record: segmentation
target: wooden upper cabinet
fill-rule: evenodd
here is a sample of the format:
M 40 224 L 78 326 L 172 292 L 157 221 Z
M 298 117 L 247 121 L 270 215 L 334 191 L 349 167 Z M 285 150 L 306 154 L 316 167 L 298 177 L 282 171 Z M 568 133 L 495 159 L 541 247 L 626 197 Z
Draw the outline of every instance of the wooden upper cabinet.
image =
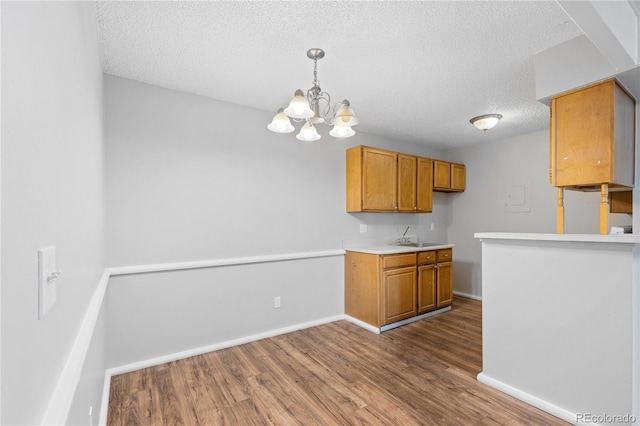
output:
M 634 187 L 635 137 L 635 101 L 613 78 L 605 81 L 568 92 L 557 96 L 551 99 L 550 136 L 550 180 L 552 185 L 558 187 L 588 188 L 608 183 L 610 187 Z
M 416 209 L 418 213 L 432 212 L 433 208 L 433 161 L 434 160 L 422 157 L 417 157 L 417 167 L 416 188 L 417 192 L 416 199 Z
M 464 165 L 460 164 L 437 160 L 433 160 L 433 191 L 450 192 L 461 192 L 465 190 L 466 184 L 466 169 Z
M 347 212 L 372 211 L 395 211 L 397 196 L 396 192 L 397 186 L 397 153 L 380 149 L 361 146 L 347 149 L 346 163 L 347 191 Z
M 451 163 L 451 191 L 459 191 L 461 192 L 465 190 L 466 184 L 466 167 L 461 164 Z
M 416 179 L 417 171 L 417 157 L 404 154 L 398 154 L 398 205 L 398 211 L 403 212 L 414 212 L 416 207 L 417 185 Z
M 347 180 L 347 212 L 360 212 L 364 211 L 381 212 L 427 213 L 432 211 L 432 159 L 420 157 L 364 146 L 357 146 L 347 150 L 347 168 L 346 172 Z
M 451 163 L 443 161 L 438 160 L 434 160 L 434 182 L 433 184 L 434 190 L 443 189 L 450 189 L 451 185 Z

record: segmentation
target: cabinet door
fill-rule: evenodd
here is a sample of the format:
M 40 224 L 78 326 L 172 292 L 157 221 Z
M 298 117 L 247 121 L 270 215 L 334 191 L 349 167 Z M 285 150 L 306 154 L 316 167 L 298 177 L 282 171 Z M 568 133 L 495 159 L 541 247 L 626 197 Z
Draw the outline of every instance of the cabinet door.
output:
M 613 81 L 608 84 L 599 84 L 591 86 L 562 95 L 553 99 L 552 104 L 551 129 L 555 130 L 551 135 L 551 167 L 556 169 L 552 171 L 552 185 L 557 186 L 566 186 L 608 183 L 612 181 L 613 129 Z
M 389 270 L 383 272 L 383 293 L 384 297 L 383 304 L 383 325 L 391 323 L 415 316 L 417 311 L 417 307 L 416 282 L 417 278 L 416 267 L 409 267 Z
M 609 193 L 609 199 L 610 213 L 625 213 L 632 214 L 633 200 L 632 191 L 623 191 L 621 192 L 613 192 Z
M 437 291 L 436 293 L 437 286 L 436 265 L 432 264 L 430 265 L 424 265 L 418 267 L 418 314 L 421 314 L 433 310 L 437 308 Z
M 454 191 L 465 191 L 466 174 L 466 170 L 465 165 L 452 163 L 451 166 L 451 189 Z
M 437 274 L 437 306 L 438 308 L 450 305 L 453 299 L 452 274 L 452 262 L 448 262 L 444 263 L 439 263 L 436 268 Z
M 417 180 L 416 178 L 417 190 L 416 198 L 417 210 L 420 213 L 425 213 L 432 212 L 433 208 L 433 160 L 426 158 L 418 157 L 417 162 Z
M 395 211 L 396 207 L 396 189 L 397 185 L 396 166 L 396 153 L 388 151 L 369 148 L 363 148 L 363 155 L 362 206 L 363 210 L 386 211 Z
M 416 186 L 417 164 L 417 159 L 416 157 L 403 154 L 398 154 L 398 161 L 397 165 L 398 175 L 398 188 L 397 192 L 398 200 L 398 211 L 405 212 L 412 212 L 416 210 Z
M 450 164 L 451 163 L 437 160 L 434 160 L 434 180 L 433 187 L 436 188 L 449 190 L 451 186 L 451 171 Z

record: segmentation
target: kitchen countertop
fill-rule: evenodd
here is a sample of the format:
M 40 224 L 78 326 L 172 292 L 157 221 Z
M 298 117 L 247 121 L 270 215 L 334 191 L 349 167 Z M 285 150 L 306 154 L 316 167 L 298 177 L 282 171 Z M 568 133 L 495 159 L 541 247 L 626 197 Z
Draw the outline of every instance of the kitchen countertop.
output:
M 343 242 L 343 250 L 348 251 L 380 255 L 393 254 L 416 252 L 437 250 L 440 249 L 453 248 L 455 244 L 439 243 L 436 245 L 423 247 L 405 246 L 400 246 L 390 243 L 380 241 L 378 242 L 372 241 L 362 242 L 352 241 L 352 242 Z
M 589 234 L 560 234 L 538 233 L 520 233 L 498 232 L 482 232 L 480 233 L 475 233 L 474 237 L 481 240 L 510 240 L 533 241 L 543 241 L 566 242 L 576 243 L 580 242 L 587 243 L 613 243 L 636 244 L 640 244 L 640 236 L 635 234 L 615 234 L 611 235 Z

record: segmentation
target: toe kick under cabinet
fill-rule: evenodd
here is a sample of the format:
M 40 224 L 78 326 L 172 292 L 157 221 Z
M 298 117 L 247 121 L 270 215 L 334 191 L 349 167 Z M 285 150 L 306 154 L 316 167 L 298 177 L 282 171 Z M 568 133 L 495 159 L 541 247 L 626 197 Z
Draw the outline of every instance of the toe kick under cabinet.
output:
M 449 310 L 453 299 L 452 274 L 452 248 L 445 248 L 436 250 L 378 255 L 347 250 L 345 258 L 345 313 L 350 317 L 366 324 L 380 332 L 442 312 Z

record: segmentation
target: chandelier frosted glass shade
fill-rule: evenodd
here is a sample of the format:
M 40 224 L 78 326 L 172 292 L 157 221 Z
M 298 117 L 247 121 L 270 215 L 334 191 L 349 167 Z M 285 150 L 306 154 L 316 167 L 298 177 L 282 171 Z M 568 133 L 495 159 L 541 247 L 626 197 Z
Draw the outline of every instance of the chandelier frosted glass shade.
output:
M 289 120 L 290 118 L 297 122 L 305 122 L 296 138 L 305 141 L 313 141 L 321 138 L 314 126 L 320 124 L 333 125 L 333 129 L 329 133 L 332 137 L 341 138 L 352 137 L 356 133 L 351 127 L 358 124 L 359 120 L 347 99 L 334 105 L 332 114 L 330 94 L 321 90 L 317 76 L 317 61 L 325 56 L 324 50 L 317 48 L 307 50 L 307 56 L 314 61 L 314 75 L 313 86 L 305 93 L 298 88 L 286 109 L 280 109 L 267 128 L 275 133 L 289 133 L 295 129 Z
M 302 127 L 299 133 L 296 137 L 298 140 L 305 141 L 315 141 L 320 139 L 321 137 L 313 125 L 307 122 Z
M 355 114 L 354 110 L 351 107 L 349 101 L 345 99 L 338 105 L 340 105 L 331 123 L 336 126 L 348 126 L 350 127 L 358 124 L 359 120 Z
M 329 133 L 332 136 L 338 138 L 347 138 L 352 136 L 356 133 L 355 132 L 350 126 L 341 126 L 335 125 Z
M 294 96 L 290 102 L 288 107 L 284 109 L 284 113 L 288 116 L 292 118 L 299 119 L 306 119 L 312 117 L 314 113 L 309 104 L 302 91 L 298 89 L 295 93 Z
M 483 115 L 472 118 L 469 122 L 477 128 L 481 130 L 486 131 L 494 127 L 503 116 L 500 114 L 486 114 L 488 115 Z
M 283 108 L 280 108 L 278 112 L 274 117 L 271 123 L 266 127 L 270 130 L 277 133 L 290 133 L 294 131 L 295 127 L 291 123 L 289 117 L 283 112 Z

